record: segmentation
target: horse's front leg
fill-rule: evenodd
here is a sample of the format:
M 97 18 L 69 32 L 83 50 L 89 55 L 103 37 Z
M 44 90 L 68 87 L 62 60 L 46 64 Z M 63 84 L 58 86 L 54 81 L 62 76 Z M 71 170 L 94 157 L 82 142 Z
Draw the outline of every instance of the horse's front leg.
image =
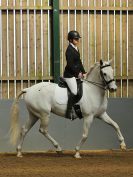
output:
M 118 138 L 120 142 L 120 147 L 122 150 L 126 150 L 126 145 L 124 140 L 124 136 L 123 138 L 121 131 L 120 132 L 120 128 L 117 123 L 112 120 L 108 115 L 106 112 L 104 113 L 99 117 L 103 120 L 103 121 L 110 125 L 116 130 L 118 137 Z
M 83 127 L 83 131 L 82 138 L 78 144 L 75 149 L 76 150 L 76 154 L 73 156 L 76 158 L 81 158 L 80 153 L 79 151 L 81 147 L 85 142 L 88 136 L 89 129 L 91 124 L 93 120 L 93 115 L 91 115 L 89 116 L 84 118 Z

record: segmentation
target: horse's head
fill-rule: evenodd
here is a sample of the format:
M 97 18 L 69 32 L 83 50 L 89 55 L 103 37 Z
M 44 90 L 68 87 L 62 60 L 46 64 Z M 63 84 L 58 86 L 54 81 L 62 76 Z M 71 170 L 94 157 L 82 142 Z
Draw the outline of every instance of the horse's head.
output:
M 113 92 L 117 90 L 117 88 L 114 78 L 113 68 L 111 66 L 111 60 L 109 61 L 104 61 L 100 60 L 100 74 L 104 84 L 105 85 L 107 89 L 109 89 L 110 92 Z

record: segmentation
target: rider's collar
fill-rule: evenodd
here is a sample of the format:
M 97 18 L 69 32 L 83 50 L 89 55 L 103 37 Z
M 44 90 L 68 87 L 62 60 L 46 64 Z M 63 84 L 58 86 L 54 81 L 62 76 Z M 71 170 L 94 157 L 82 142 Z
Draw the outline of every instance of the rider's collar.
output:
M 75 49 L 78 51 L 78 47 L 74 45 L 74 44 L 70 42 L 70 45 Z

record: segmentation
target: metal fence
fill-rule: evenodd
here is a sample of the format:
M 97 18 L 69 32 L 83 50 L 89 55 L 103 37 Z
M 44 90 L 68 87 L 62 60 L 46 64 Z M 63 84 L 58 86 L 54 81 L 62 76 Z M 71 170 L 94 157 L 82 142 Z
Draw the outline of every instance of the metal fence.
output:
M 66 63 L 65 58 L 65 51 L 68 44 L 67 39 L 67 32 L 74 29 L 79 31 L 82 37 L 79 47 L 82 61 L 85 67 L 86 71 L 88 71 L 90 66 L 95 62 L 101 59 L 108 60 L 113 58 L 113 64 L 114 72 L 118 87 L 118 91 L 114 94 L 107 94 L 111 97 L 133 97 L 133 51 L 133 39 L 132 35 L 133 27 L 133 0 L 98 0 L 100 1 L 92 0 L 59 0 L 59 9 L 54 9 L 52 1 L 48 0 L 0 0 L 0 82 L 0 95 L 1 99 L 7 98 L 7 99 L 15 97 L 18 91 L 23 88 L 31 86 L 31 85 L 44 80 L 53 81 L 55 75 L 62 74 Z M 59 25 L 60 27 L 60 51 L 58 51 L 59 45 L 57 39 L 59 30 L 57 31 L 54 29 Z M 53 12 L 60 16 L 60 22 L 53 17 Z M 56 56 L 57 61 L 54 60 L 53 52 L 60 55 L 60 58 Z M 57 23 L 54 28 L 53 23 Z M 54 1 L 58 4 L 58 0 Z M 55 71 L 53 73 L 53 67 Z

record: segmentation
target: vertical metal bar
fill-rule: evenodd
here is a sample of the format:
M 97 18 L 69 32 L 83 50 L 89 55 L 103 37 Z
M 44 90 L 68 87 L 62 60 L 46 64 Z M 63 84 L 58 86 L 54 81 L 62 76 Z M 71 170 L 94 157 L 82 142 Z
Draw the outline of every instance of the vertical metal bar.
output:
M 126 67 L 127 71 L 127 74 L 126 72 L 127 76 L 127 99 L 129 96 L 129 83 L 128 76 L 129 76 L 128 72 L 129 68 L 128 69 L 129 63 L 129 56 L 128 49 L 129 51 L 129 46 L 128 41 L 129 43 L 128 38 L 129 37 L 128 34 L 129 30 L 128 29 L 128 24 L 129 26 L 128 19 L 128 14 L 129 14 L 127 9 L 127 48 L 126 46 L 127 50 L 127 69 Z M 127 1 L 127 8 L 128 6 L 128 0 Z
M 21 45 L 20 43 L 21 47 L 21 52 L 20 50 L 21 53 L 21 57 L 20 55 L 21 60 L 20 58 L 21 62 L 21 91 L 23 88 L 23 22 L 22 24 L 23 17 L 23 13 L 21 8 L 20 13 L 20 41 Z M 22 0 L 20 0 L 20 6 L 22 9 Z
M 84 29 L 84 24 L 83 20 L 84 22 L 83 14 L 83 10 L 81 10 L 81 29 L 82 43 L 82 49 L 81 47 L 82 51 L 82 56 L 81 60 L 82 58 L 82 63 L 84 63 L 84 49 L 83 51 L 84 47 L 84 34 L 83 29 L 84 31 L 83 27 Z M 83 0 L 81 0 L 81 7 L 83 7 Z
M 61 64 L 62 68 L 62 72 L 64 69 L 63 65 L 64 67 L 64 35 L 63 31 L 64 23 L 64 17 L 63 19 L 64 15 L 63 10 L 61 10 L 61 18 L 62 16 L 61 20 L 61 24 L 60 22 L 61 26 L 61 31 L 62 35 L 61 46 L 62 50 L 61 51 L 61 59 L 62 63 Z M 64 133 L 64 137 L 66 137 L 67 121 L 66 123 L 67 120 L 65 120 L 65 126 Z M 63 4 L 64 0 L 61 0 L 61 7 L 63 7 Z M 64 142 L 65 144 L 65 141 Z
M 16 13 L 14 9 L 13 11 L 13 17 L 14 21 L 13 19 L 14 33 L 14 78 L 15 76 L 14 83 L 14 95 L 16 98 Z M 13 5 L 15 8 L 16 2 L 16 0 L 13 1 Z
M 96 41 L 97 43 L 96 38 L 96 10 L 94 10 L 94 42 L 95 40 L 94 44 L 95 48 L 94 46 L 95 52 L 95 54 L 94 59 L 96 63 L 96 56 L 97 58 L 96 53 L 96 49 L 97 51 L 96 46 Z M 96 7 L 96 0 L 94 0 L 94 7 Z
M 34 9 L 34 60 L 35 66 L 34 64 L 35 76 L 35 85 L 36 83 L 36 78 L 37 74 L 36 76 L 37 70 L 37 61 L 36 48 L 36 9 Z M 36 0 L 34 0 L 34 7 L 36 7 Z
M 67 1 L 68 7 L 68 33 L 70 30 L 70 9 L 69 11 L 70 4 L 70 0 Z
M 103 18 L 102 9 L 101 12 L 101 59 L 103 59 Z M 102 6 L 102 0 L 101 1 L 101 8 Z
M 116 78 L 116 42 L 115 44 L 116 38 L 116 14 L 114 9 L 114 78 L 115 76 Z M 114 1 L 114 8 L 115 8 L 116 5 L 115 0 Z M 114 97 L 116 97 L 116 92 L 114 92 Z
M 0 85 L 0 99 L 4 98 L 3 97 L 2 94 L 3 96 L 2 89 L 2 83 L 3 85 L 2 80 L 3 69 L 2 66 L 3 65 L 2 58 L 2 12 L 0 9 L 0 76 L 1 80 Z M 0 1 L 0 7 L 1 5 L 1 0 Z
M 9 68 L 9 12 L 7 8 L 7 94 L 8 100 L 10 96 L 9 90 L 10 88 L 9 83 L 10 85 L 9 76 L 10 73 Z M 7 0 L 6 4 L 7 2 L 7 6 L 8 8 L 8 0 Z
M 88 62 L 90 65 L 90 11 L 88 9 Z M 88 0 L 88 8 L 90 5 L 90 0 Z
M 109 44 L 110 40 L 109 31 L 110 26 L 109 23 L 109 10 L 107 10 L 107 32 L 108 46 L 108 61 L 110 56 L 110 52 L 109 48 L 110 48 Z M 109 0 L 107 0 L 107 7 L 109 7 Z
M 122 10 L 120 10 L 120 68 L 121 82 L 121 99 L 123 95 L 123 89 L 122 91 L 123 86 L 123 82 L 122 78 L 123 74 L 123 62 L 122 49 Z M 122 0 L 120 0 L 120 7 L 122 7 Z
M 63 14 L 63 10 L 61 10 L 61 18 L 62 16 L 61 21 L 62 21 L 61 26 L 62 39 L 61 40 L 61 50 L 62 48 L 61 53 L 61 58 L 62 64 L 61 62 L 62 72 L 64 70 L 63 65 L 64 67 L 64 36 L 63 29 L 64 25 Z M 61 1 L 61 5 L 63 8 L 63 0 Z
M 44 70 L 44 44 L 43 39 L 44 41 L 43 37 L 44 39 L 43 30 L 43 9 L 41 9 L 41 58 L 42 72 L 42 80 L 43 82 Z M 41 8 L 43 6 L 42 1 L 42 0 L 41 1 Z
M 54 64 L 53 62 L 54 69 L 53 67 L 54 75 L 54 81 L 57 82 L 58 80 L 59 75 L 60 77 L 60 46 L 59 33 L 60 35 L 59 28 L 60 30 L 59 25 L 59 0 L 53 0 L 53 48 L 52 46 L 53 52 L 53 60 Z
M 51 41 L 50 30 L 51 29 L 50 22 L 50 10 L 48 10 L 48 74 L 50 77 L 51 73 L 50 60 L 51 54 L 50 50 L 51 46 L 51 42 L 49 41 Z M 50 1 L 48 0 L 48 7 L 50 5 Z M 56 34 L 56 33 L 55 32 L 55 34 Z M 49 81 L 50 83 L 50 80 Z
M 70 4 L 70 0 L 66 1 L 68 2 L 68 33 L 70 30 L 70 9 L 69 11 Z
M 109 52 L 110 52 L 109 49 L 109 41 L 110 43 L 109 39 L 110 41 L 109 36 L 109 10 L 107 10 L 107 38 L 108 44 L 107 45 L 108 51 L 107 49 L 108 55 L 107 53 L 108 56 L 107 57 L 109 61 L 109 55 L 110 57 Z M 109 7 L 109 0 L 107 0 L 107 7 Z M 109 96 L 109 90 L 108 92 L 108 98 Z
M 74 30 L 78 29 L 77 28 L 77 16 L 76 13 L 77 15 L 76 9 L 77 3 L 76 5 L 76 0 L 75 0 L 74 5 L 75 5 L 74 16 Z
M 29 32 L 30 28 L 29 19 L 29 8 L 28 10 L 29 4 L 29 0 L 27 0 L 27 44 L 28 52 L 27 50 L 28 54 L 27 52 L 28 57 L 27 57 L 28 71 L 28 88 L 30 85 L 30 37 Z

